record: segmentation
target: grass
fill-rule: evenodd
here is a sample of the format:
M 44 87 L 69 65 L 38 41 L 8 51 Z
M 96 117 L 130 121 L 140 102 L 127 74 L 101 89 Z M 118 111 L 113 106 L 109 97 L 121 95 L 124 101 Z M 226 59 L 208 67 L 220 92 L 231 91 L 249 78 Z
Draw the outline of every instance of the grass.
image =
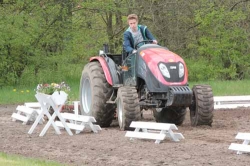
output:
M 9 86 L 3 87 L 0 89 L 0 104 L 22 104 L 26 102 L 35 102 L 37 101 L 35 97 L 35 90 L 37 85 L 33 85 L 35 86 L 25 86 L 27 87 L 21 86 L 13 87 Z M 71 90 L 71 94 L 70 92 L 69 97 L 71 100 L 79 100 L 79 85 L 80 79 L 79 81 L 75 81 L 65 82 L 70 86 Z
M 47 161 L 36 159 L 27 158 L 15 155 L 10 155 L 3 153 L 0 152 L 0 166 L 32 166 L 62 166 L 62 164 L 55 162 L 51 161 Z
M 250 95 L 250 90 L 249 86 L 250 84 L 250 80 L 241 80 L 237 81 L 215 81 L 199 82 L 193 83 L 195 82 L 190 83 L 190 87 L 191 87 L 195 84 L 206 84 L 211 85 L 211 86 L 213 90 L 213 95 L 216 96 L 233 96 L 240 95 L 238 96 L 246 95 Z
M 242 80 L 238 81 L 217 81 L 197 82 L 191 82 L 189 87 L 193 87 L 193 85 L 198 84 L 207 84 L 212 86 L 214 96 L 220 96 L 241 95 L 250 95 L 250 90 L 249 86 L 250 84 L 250 80 Z M 33 85 L 35 86 L 26 87 L 22 86 L 14 87 L 2 87 L 0 90 L 0 104 L 21 104 L 25 102 L 34 102 L 36 101 L 35 94 L 35 89 L 37 85 Z M 71 88 L 71 92 L 68 97 L 72 100 L 79 100 L 79 83 L 80 81 L 72 80 L 68 82 L 67 82 Z

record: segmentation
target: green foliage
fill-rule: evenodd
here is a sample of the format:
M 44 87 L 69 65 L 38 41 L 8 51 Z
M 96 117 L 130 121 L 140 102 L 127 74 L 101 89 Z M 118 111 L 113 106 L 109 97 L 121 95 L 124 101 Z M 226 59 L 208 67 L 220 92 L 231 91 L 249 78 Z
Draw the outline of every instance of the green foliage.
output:
M 233 0 L 228 1 L 223 4 L 219 0 L 207 2 L 203 0 L 189 1 L 182 0 L 169 2 L 164 0 L 150 1 L 94 0 L 96 1 L 58 0 L 53 1 L 21 0 L 17 0 L 5 4 L 0 4 L 0 86 L 13 85 L 28 85 L 33 86 L 39 83 L 68 81 L 66 79 L 80 80 L 81 72 L 84 65 L 92 56 L 96 56 L 104 43 L 108 43 L 112 53 L 121 53 L 122 47 L 122 34 L 127 27 L 126 16 L 130 13 L 135 13 L 139 15 L 140 23 L 147 25 L 161 43 L 174 52 L 180 53 L 187 62 L 189 70 L 190 80 L 194 80 L 239 79 L 250 78 L 250 69 L 249 28 L 248 23 L 249 21 L 250 9 L 246 6 L 250 3 L 245 1 L 235 4 Z
M 66 56 L 71 47 L 70 42 L 72 23 L 71 5 L 72 1 L 65 1 L 43 2 L 39 3 L 29 0 L 24 1 L 18 0 L 15 3 L 3 6 L 0 6 L 1 10 L 0 21 L 0 29 L 1 33 L 0 38 L 1 47 L 0 45 L 1 55 L 0 70 L 1 71 L 0 83 L 10 85 L 17 84 L 22 76 L 24 71 L 32 65 L 34 70 L 33 76 L 37 76 L 41 69 L 48 69 L 57 71 L 57 67 L 64 64 L 64 65 L 68 63 L 63 56 Z
M 249 57 L 249 52 L 247 51 L 249 34 L 239 25 L 246 19 L 246 14 L 240 11 L 232 11 L 227 9 L 223 6 L 215 6 L 211 3 L 196 11 L 195 19 L 196 23 L 199 23 L 198 30 L 199 30 L 198 39 L 196 44 L 190 43 L 189 47 L 197 50 L 198 55 L 195 57 L 202 60 L 207 59 L 207 63 L 202 62 L 205 64 L 209 64 L 209 67 L 204 68 L 213 68 L 216 73 L 213 78 L 230 79 L 240 79 L 244 78 L 244 73 L 249 73 L 249 61 L 247 60 Z
M 220 70 L 219 68 L 215 66 L 204 58 L 201 57 L 201 58 L 195 60 L 193 59 L 187 59 L 185 60 L 188 70 L 188 80 L 194 82 L 192 81 L 206 80 L 210 81 L 218 79 L 217 77 Z

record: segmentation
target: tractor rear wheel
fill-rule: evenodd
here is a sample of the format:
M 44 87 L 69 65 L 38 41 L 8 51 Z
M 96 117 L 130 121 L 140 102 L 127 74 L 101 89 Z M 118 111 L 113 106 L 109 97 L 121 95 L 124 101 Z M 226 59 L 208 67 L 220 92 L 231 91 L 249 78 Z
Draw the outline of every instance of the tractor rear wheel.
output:
M 191 124 L 192 126 L 205 125 L 209 125 L 211 126 L 213 121 L 213 117 L 214 103 L 212 90 L 211 86 L 207 85 L 196 85 L 192 88 L 193 92 L 193 102 L 191 106 L 189 107 L 190 111 L 190 116 Z
M 109 104 L 105 102 L 110 98 L 111 94 L 112 96 L 113 89 L 111 85 L 109 85 L 105 77 L 102 67 L 99 62 L 91 62 L 86 65 L 85 66 L 83 71 L 82 72 L 81 80 L 80 85 L 80 104 L 81 112 L 83 115 L 94 116 L 98 124 L 102 127 L 109 127 L 112 122 L 114 116 L 115 108 L 115 104 Z
M 158 112 L 157 113 L 156 109 L 153 109 L 153 112 L 156 122 L 167 123 L 174 123 L 176 125 L 181 125 L 185 119 L 186 111 L 187 113 L 186 108 L 180 107 L 168 107 L 170 108 L 166 107 L 168 108 L 163 108 L 162 111 Z
M 118 89 L 117 100 L 117 112 L 119 125 L 121 130 L 130 130 L 130 127 L 129 127 L 132 121 L 137 121 L 141 119 L 140 109 L 138 95 L 137 90 L 133 87 L 121 87 Z

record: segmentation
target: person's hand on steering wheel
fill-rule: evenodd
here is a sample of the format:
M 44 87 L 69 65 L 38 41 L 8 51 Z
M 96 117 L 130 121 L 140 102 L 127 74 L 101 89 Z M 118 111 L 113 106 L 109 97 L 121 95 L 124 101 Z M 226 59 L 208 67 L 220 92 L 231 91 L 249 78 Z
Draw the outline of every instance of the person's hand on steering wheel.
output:
M 153 40 L 153 44 L 158 44 L 157 40 Z
M 135 45 L 136 50 L 137 49 L 141 46 L 140 45 L 144 44 L 142 45 L 149 44 L 157 44 L 158 43 L 157 40 L 144 40 L 140 42 Z

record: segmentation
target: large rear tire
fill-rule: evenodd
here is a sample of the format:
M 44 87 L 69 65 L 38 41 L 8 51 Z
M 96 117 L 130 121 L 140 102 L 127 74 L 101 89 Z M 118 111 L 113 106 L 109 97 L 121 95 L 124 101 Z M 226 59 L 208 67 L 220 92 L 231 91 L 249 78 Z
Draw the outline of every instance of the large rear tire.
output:
M 163 108 L 162 111 L 158 112 L 157 113 L 156 109 L 153 109 L 153 112 L 156 122 L 167 123 L 174 123 L 176 125 L 181 125 L 185 119 L 186 111 L 187 113 L 186 108 L 180 107 L 168 107 L 170 108 L 166 107 L 168 108 Z
M 193 92 L 193 104 L 189 107 L 190 111 L 190 115 L 191 125 L 194 126 L 203 125 L 207 125 L 211 126 L 213 121 L 213 117 L 214 103 L 212 90 L 211 86 L 207 85 L 196 85 L 192 88 Z
M 112 122 L 114 116 L 115 108 L 115 104 L 109 104 L 105 102 L 110 98 L 110 97 L 113 91 L 113 89 L 111 85 L 109 85 L 105 77 L 102 67 L 99 62 L 91 62 L 86 65 L 85 66 L 83 72 L 82 70 L 82 75 L 80 83 L 80 104 L 81 112 L 83 115 L 94 116 L 98 124 L 102 127 L 109 127 Z
M 130 130 L 130 127 L 129 127 L 132 121 L 137 121 L 141 119 L 140 109 L 138 95 L 137 90 L 133 87 L 122 87 L 118 89 L 117 100 L 117 112 L 119 125 L 121 130 Z

